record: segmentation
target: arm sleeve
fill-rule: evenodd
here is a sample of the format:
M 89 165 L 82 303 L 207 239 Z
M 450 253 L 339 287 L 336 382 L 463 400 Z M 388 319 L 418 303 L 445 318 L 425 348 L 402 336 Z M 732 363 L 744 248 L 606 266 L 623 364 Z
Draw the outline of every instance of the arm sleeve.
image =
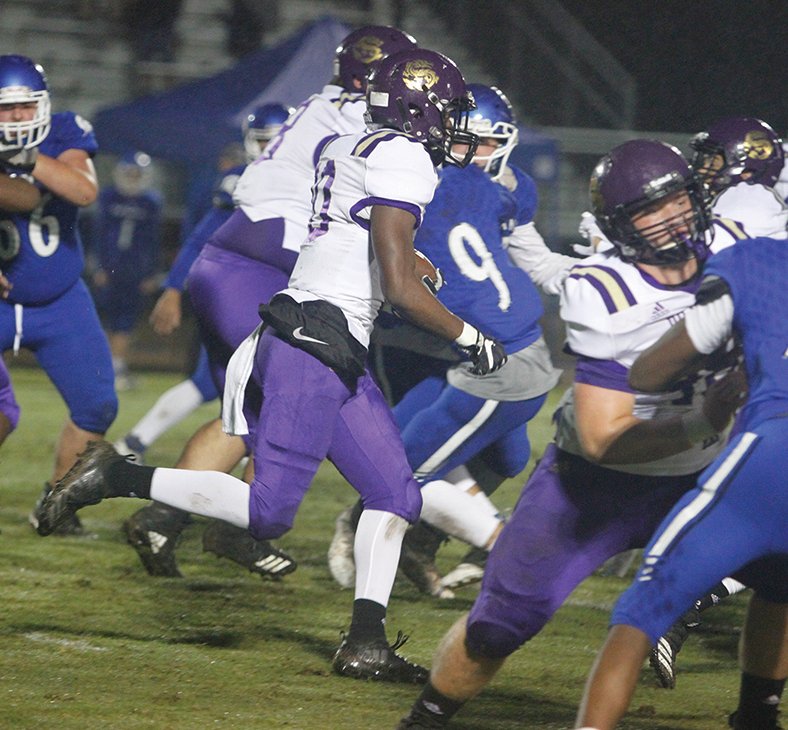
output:
M 732 297 L 725 281 L 717 277 L 706 277 L 697 295 L 697 303 L 686 312 L 685 323 L 687 333 L 697 351 L 704 354 L 709 354 L 723 345 L 731 337 L 734 310 Z
M 504 239 L 504 246 L 513 264 L 525 271 L 536 285 L 540 287 L 546 294 L 560 294 L 561 286 L 570 268 L 579 262 L 576 258 L 551 251 L 548 247 L 532 222 L 525 225 L 517 226 L 512 233 Z

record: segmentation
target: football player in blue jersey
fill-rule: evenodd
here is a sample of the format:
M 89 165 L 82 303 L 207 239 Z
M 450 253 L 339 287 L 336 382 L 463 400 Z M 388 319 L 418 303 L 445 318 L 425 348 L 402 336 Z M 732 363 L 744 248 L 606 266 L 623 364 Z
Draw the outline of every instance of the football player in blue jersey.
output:
M 411 389 L 394 408 L 410 463 L 422 487 L 422 524 L 410 530 L 404 540 L 400 567 L 422 592 L 449 598 L 451 588 L 481 578 L 481 566 L 471 564 L 442 582 L 433 561 L 444 532 L 463 539 L 486 555 L 504 524 L 497 510 L 463 465 L 481 454 L 488 473 L 497 474 L 497 484 L 522 472 L 531 456 L 527 427 L 561 374 L 554 368 L 539 323 L 544 310 L 538 290 L 527 272 L 512 265 L 505 241 L 517 230 L 532 225 L 537 205 L 536 183 L 523 171 L 507 163 L 519 134 L 511 105 L 499 88 L 469 83 L 476 105 L 469 118 L 469 128 L 481 138 L 472 165 L 462 169 L 448 166 L 441 171 L 440 182 L 415 239 L 415 246 L 437 266 L 448 283 L 437 292 L 438 300 L 478 328 L 492 333 L 504 346 L 510 359 L 494 376 L 479 378 L 463 363 L 447 363 L 442 372 L 429 375 Z M 329 566 L 336 580 L 346 587 L 353 583 L 351 531 L 359 507 L 340 515 L 329 553 Z M 397 352 L 387 357 L 389 369 L 397 371 Z M 559 263 L 565 270 L 578 259 L 563 256 Z
M 738 730 L 778 730 L 778 707 L 788 673 L 788 500 L 785 488 L 785 446 L 788 441 L 788 296 L 784 285 L 788 272 L 788 249 L 784 241 L 759 237 L 718 253 L 707 263 L 695 305 L 686 311 L 686 316 L 635 361 L 628 375 L 631 386 L 642 392 L 660 393 L 674 388 L 687 375 L 709 367 L 709 361 L 723 349 L 733 334 L 742 345 L 749 393 L 740 417 L 738 433 L 700 477 L 699 483 L 674 506 L 646 547 L 643 562 L 631 587 L 621 596 L 613 612 L 610 632 L 590 676 L 575 726 L 589 730 L 611 730 L 625 713 L 634 692 L 644 656 L 693 597 L 724 576 L 734 574 L 753 590 L 740 644 L 741 685 L 738 709 L 729 718 L 729 726 Z
M 274 138 L 293 109 L 278 103 L 268 103 L 260 106 L 245 117 L 242 124 L 243 140 L 243 156 L 237 144 L 228 145 L 221 153 L 219 163 L 220 176 L 215 186 L 210 209 L 187 237 L 165 280 L 163 290 L 151 314 L 150 321 L 155 332 L 166 337 L 181 325 L 182 313 L 182 298 L 189 270 L 205 244 L 214 232 L 228 219 L 234 210 L 233 193 L 236 184 L 246 165 L 258 157 L 270 140 Z M 216 399 L 219 394 L 210 372 L 206 349 L 201 346 L 195 368 L 190 377 L 166 391 L 142 419 L 131 428 L 127 434 L 114 444 L 121 453 L 130 453 L 142 464 L 146 449 L 167 430 L 187 416 L 203 403 Z
M 117 406 L 110 350 L 88 289 L 80 277 L 85 263 L 77 223 L 78 210 L 94 202 L 99 191 L 92 158 L 98 148 L 90 123 L 71 111 L 51 114 L 49 91 L 43 68 L 25 56 L 4 54 L 0 58 L 0 240 L 0 259 L 6 296 L 0 299 L 0 351 L 30 349 L 68 406 L 68 416 L 57 441 L 52 484 L 66 473 L 88 441 L 101 439 L 116 416 Z M 78 521 L 72 521 L 62 528 L 65 532 L 79 530 Z M 38 519 L 36 509 L 30 517 L 34 526 Z
M 400 728 L 441 727 L 494 677 L 509 656 L 541 630 L 574 588 L 614 554 L 644 545 L 677 500 L 695 484 L 700 473 L 724 447 L 721 437 L 739 403 L 737 392 L 742 382 L 722 358 L 711 372 L 687 378 L 681 388 L 656 398 L 633 390 L 625 378 L 634 358 L 669 328 L 691 304 L 707 249 L 708 214 L 702 186 L 679 150 L 656 140 L 631 140 L 611 150 L 594 168 L 590 188 L 592 205 L 601 229 L 615 248 L 587 258 L 571 269 L 563 284 L 560 310 L 567 327 L 567 345 L 577 357 L 574 384 L 565 394 L 556 415 L 556 434 L 526 485 L 514 511 L 490 553 L 479 595 L 469 614 L 459 619 L 442 640 L 433 662 L 429 683 Z
M 91 277 L 97 308 L 107 331 L 113 359 L 116 389 L 124 391 L 133 387 L 127 361 L 132 331 L 138 320 L 145 295 L 153 293 L 157 286 L 156 273 L 159 257 L 162 216 L 162 199 L 160 193 L 152 189 L 153 179 L 152 160 L 145 152 L 134 152 L 123 156 L 113 168 L 113 184 L 100 190 L 98 201 L 98 209 L 93 224 L 89 249 L 95 267 Z

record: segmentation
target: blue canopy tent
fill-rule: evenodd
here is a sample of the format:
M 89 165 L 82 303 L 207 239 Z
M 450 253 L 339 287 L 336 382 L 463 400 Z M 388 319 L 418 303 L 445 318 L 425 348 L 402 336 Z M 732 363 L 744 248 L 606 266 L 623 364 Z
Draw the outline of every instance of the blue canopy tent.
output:
M 95 115 L 94 126 L 101 152 L 121 155 L 133 150 L 145 151 L 153 158 L 184 164 L 190 181 L 184 231 L 189 230 L 216 177 L 215 165 L 221 151 L 229 143 L 241 141 L 241 124 L 246 115 L 261 104 L 278 102 L 294 106 L 322 88 L 332 77 L 332 63 L 336 48 L 349 31 L 349 27 L 331 18 L 324 18 L 309 25 L 277 46 L 250 53 L 230 68 L 214 76 L 184 84 L 167 91 L 139 98 L 127 103 L 101 109 Z

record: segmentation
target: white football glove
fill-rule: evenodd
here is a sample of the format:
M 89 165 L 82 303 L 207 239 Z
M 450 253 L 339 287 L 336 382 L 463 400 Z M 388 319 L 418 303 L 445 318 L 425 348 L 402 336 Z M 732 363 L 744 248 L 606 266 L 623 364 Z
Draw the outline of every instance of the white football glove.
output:
M 589 256 L 595 253 L 607 250 L 613 247 L 613 245 L 601 230 L 593 214 L 585 210 L 581 216 L 581 220 L 579 228 L 579 233 L 589 243 L 585 244 L 577 243 L 572 246 L 573 250 L 578 254 L 582 256 Z

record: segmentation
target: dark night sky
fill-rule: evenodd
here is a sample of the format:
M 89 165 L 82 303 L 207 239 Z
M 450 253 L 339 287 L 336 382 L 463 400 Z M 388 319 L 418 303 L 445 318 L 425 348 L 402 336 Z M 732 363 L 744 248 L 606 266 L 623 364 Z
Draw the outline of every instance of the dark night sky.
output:
M 741 114 L 759 117 L 771 124 L 781 136 L 788 134 L 788 0 L 561 0 L 564 7 L 578 19 L 636 79 L 638 86 L 636 127 L 640 129 L 674 131 L 700 130 L 718 117 Z

